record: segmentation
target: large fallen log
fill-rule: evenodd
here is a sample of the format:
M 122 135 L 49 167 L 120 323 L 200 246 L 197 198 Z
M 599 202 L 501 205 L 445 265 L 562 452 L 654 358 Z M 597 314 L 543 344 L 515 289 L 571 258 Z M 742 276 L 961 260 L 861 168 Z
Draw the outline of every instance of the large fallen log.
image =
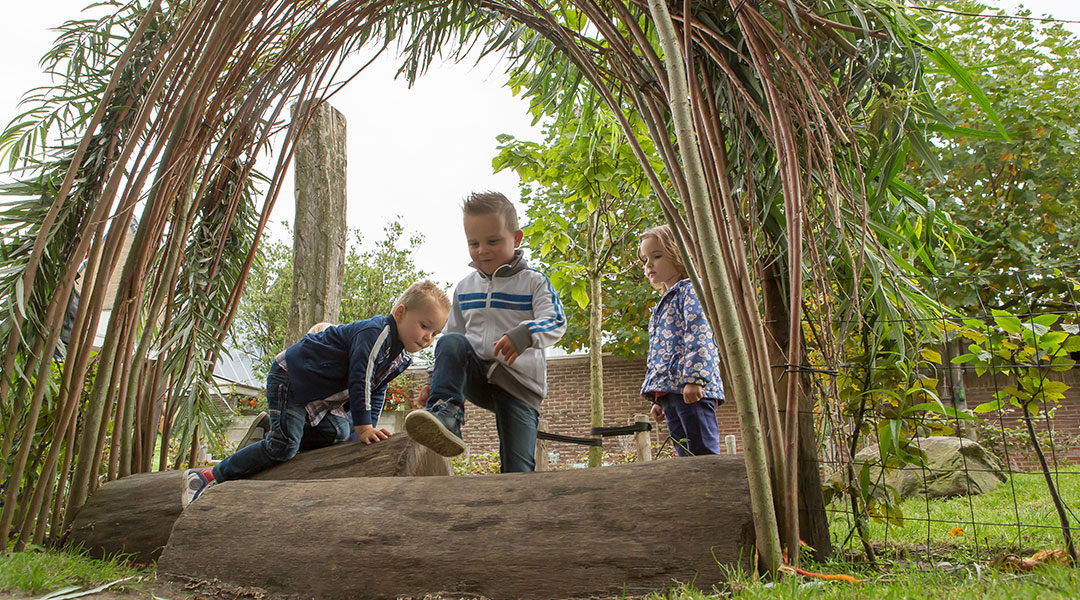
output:
M 703 590 L 722 579 L 722 564 L 750 568 L 753 532 L 744 462 L 738 457 L 706 456 L 595 469 L 537 473 L 447 477 L 348 479 L 309 481 L 233 481 L 211 488 L 179 518 L 156 569 L 160 578 L 216 580 L 237 586 L 261 588 L 271 595 L 325 600 L 421 597 L 431 593 L 478 594 L 491 599 L 527 599 L 636 596 L 691 580 Z
M 134 475 L 103 484 L 87 501 L 76 514 L 69 529 L 64 534 L 62 544 L 84 547 L 93 557 L 104 557 L 120 553 L 129 554 L 132 562 L 147 564 L 156 560 L 169 537 L 174 523 L 183 511 L 180 504 L 183 471 L 166 471 Z M 415 443 L 403 432 L 377 444 L 348 443 L 300 453 L 294 459 L 256 475 L 253 479 L 268 480 L 327 479 L 347 477 L 387 477 L 449 475 L 451 471 L 448 460 Z

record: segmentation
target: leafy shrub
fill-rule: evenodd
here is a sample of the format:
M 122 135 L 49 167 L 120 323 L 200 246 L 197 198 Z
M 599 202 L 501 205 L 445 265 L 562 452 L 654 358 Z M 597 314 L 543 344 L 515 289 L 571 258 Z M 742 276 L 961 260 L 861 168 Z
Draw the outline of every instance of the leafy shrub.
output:
M 451 459 L 452 474 L 456 475 L 497 474 L 500 470 L 500 457 L 497 451 L 492 450 L 478 453 L 468 453 L 460 455 Z

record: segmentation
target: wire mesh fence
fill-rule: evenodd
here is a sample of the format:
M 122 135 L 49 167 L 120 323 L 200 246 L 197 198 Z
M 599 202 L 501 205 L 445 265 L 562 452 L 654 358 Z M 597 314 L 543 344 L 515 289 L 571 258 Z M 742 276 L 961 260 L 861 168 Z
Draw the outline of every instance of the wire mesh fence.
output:
M 996 561 L 1042 549 L 1071 547 L 1080 500 L 1080 370 L 1073 368 L 1080 359 L 1080 284 L 1074 276 L 1078 264 L 989 274 L 926 276 L 916 286 L 948 310 L 927 317 L 855 315 L 851 322 L 833 322 L 833 329 L 849 332 L 832 357 L 813 354 L 800 371 L 813 397 L 813 414 L 819 438 L 817 469 L 825 476 L 826 509 L 835 549 L 841 557 L 867 559 L 881 553 L 932 561 L 951 560 Z M 909 346 L 903 348 L 872 333 L 890 325 Z

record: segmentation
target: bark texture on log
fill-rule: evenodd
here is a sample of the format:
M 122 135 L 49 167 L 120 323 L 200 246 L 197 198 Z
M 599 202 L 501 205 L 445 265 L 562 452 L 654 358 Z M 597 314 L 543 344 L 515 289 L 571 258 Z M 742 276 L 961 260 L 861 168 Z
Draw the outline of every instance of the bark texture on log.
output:
M 175 470 L 134 475 L 106 483 L 91 496 L 75 516 L 71 527 L 63 536 L 62 544 L 85 547 L 93 557 L 101 558 L 119 553 L 130 554 L 131 562 L 148 564 L 156 560 L 168 540 L 174 524 L 181 513 L 182 470 Z M 449 460 L 411 441 L 407 434 L 401 433 L 377 444 L 347 443 L 301 453 L 291 460 L 257 475 L 253 479 L 268 480 L 284 480 L 447 475 L 451 474 Z M 259 517 L 258 510 L 252 510 L 252 520 Z
M 105 558 L 119 553 L 131 554 L 130 560 L 137 564 L 148 564 L 155 561 L 171 532 L 173 525 L 182 512 L 180 499 L 183 470 L 171 470 L 159 472 L 136 474 L 106 483 L 93 493 L 75 515 L 71 528 L 64 532 L 62 544 L 66 546 L 83 547 L 93 558 Z
M 329 600 L 422 597 L 429 593 L 478 594 L 491 599 L 531 599 L 637 595 L 693 580 L 703 590 L 723 579 L 722 565 L 737 565 L 749 571 L 754 538 L 745 463 L 738 457 L 704 456 L 596 469 L 458 477 L 345 479 L 310 481 L 234 481 L 214 487 L 180 517 L 158 565 L 159 577 L 216 579 L 232 585 L 260 587 L 271 595 Z

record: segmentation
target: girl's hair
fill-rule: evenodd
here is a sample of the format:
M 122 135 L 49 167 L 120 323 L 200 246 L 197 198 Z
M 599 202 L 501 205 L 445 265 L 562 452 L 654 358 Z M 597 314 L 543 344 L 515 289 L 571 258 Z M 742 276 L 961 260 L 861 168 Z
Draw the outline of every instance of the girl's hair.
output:
M 649 238 L 654 238 L 659 241 L 664 254 L 675 266 L 682 280 L 689 277 L 689 272 L 683 261 L 681 253 L 680 253 L 673 234 L 669 225 L 665 224 L 648 229 L 639 236 L 639 243 Z M 638 253 L 638 257 L 643 263 L 645 258 L 642 254 L 639 245 Z
M 446 310 L 451 309 L 451 302 L 447 295 L 438 285 L 431 281 L 425 279 L 411 284 L 400 297 L 393 307 L 402 306 L 407 310 L 413 310 L 422 307 L 428 299 L 439 305 Z

